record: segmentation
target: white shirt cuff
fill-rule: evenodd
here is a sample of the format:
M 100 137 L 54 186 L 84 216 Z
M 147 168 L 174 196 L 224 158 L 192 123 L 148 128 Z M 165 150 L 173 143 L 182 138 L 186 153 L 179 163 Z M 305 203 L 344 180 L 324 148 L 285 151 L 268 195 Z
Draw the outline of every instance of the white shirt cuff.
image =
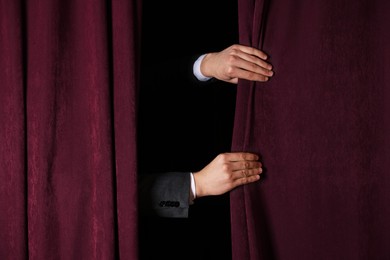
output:
M 193 72 L 196 78 L 200 81 L 206 81 L 210 79 L 211 79 L 211 77 L 207 77 L 202 74 L 200 68 L 201 63 L 206 54 L 204 54 L 199 57 L 198 58 L 194 63 L 193 68 Z
M 190 196 L 190 204 L 191 206 L 194 202 L 195 197 L 196 199 L 196 189 L 194 177 L 192 172 L 190 173 L 191 181 Z

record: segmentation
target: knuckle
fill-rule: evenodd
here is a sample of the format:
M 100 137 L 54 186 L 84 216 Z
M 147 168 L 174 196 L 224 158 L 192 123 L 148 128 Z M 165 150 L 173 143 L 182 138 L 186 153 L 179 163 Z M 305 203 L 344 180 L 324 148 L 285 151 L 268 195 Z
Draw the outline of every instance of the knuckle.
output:
M 225 163 L 224 163 L 221 168 L 223 172 L 229 172 L 230 167 L 229 164 Z
M 235 73 L 236 73 L 236 69 L 232 66 L 228 66 L 230 67 L 226 68 L 226 72 L 225 72 L 228 77 L 234 77 Z
M 238 46 L 233 46 L 233 47 L 230 51 L 230 55 L 234 56 L 238 54 L 239 50 L 238 51 Z
M 221 155 L 220 153 L 217 157 L 218 159 L 224 162 L 225 161 L 227 161 L 227 154 L 223 153 Z

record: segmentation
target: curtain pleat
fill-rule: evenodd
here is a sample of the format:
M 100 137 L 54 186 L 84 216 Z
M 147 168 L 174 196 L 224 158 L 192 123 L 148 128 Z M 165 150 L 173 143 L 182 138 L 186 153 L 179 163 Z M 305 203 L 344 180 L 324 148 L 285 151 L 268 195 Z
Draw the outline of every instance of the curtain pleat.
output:
M 115 147 L 116 185 L 117 189 L 115 194 L 117 198 L 117 203 L 116 207 L 117 213 L 118 246 L 120 259 L 138 259 L 138 206 L 137 183 L 137 174 L 138 170 L 137 163 L 137 127 L 139 80 L 140 38 L 141 0 L 136 0 L 130 1 L 124 0 L 119 1 L 112 1 L 112 15 L 113 69 L 113 84 L 114 88 L 113 95 L 114 122 L 115 130 Z
M 0 160 L 0 194 L 0 241 L 0 258 L 5 259 L 23 259 L 27 257 L 27 198 L 26 191 L 27 184 L 25 176 L 27 167 L 26 153 L 25 100 L 25 67 L 22 65 L 25 60 L 25 52 L 23 42 L 24 21 L 23 14 L 22 1 L 1 1 L 0 16 L 0 53 L 1 58 L 0 63 L 0 84 L 1 88 L 0 99 L 0 151 L 1 155 Z

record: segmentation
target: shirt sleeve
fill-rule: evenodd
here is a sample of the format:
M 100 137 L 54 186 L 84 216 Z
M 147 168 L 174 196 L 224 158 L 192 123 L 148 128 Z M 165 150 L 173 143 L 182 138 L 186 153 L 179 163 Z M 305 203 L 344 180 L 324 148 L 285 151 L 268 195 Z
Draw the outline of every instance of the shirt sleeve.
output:
M 194 62 L 193 67 L 193 72 L 196 78 L 200 81 L 207 81 L 211 79 L 211 77 L 207 77 L 202 74 L 200 68 L 201 63 L 206 54 L 202 54 L 204 55 L 199 56 L 197 60 Z
M 189 203 L 190 205 L 194 204 L 194 200 L 196 199 L 196 189 L 194 177 L 192 172 L 190 173 L 191 179 L 191 186 L 189 199 L 190 199 Z

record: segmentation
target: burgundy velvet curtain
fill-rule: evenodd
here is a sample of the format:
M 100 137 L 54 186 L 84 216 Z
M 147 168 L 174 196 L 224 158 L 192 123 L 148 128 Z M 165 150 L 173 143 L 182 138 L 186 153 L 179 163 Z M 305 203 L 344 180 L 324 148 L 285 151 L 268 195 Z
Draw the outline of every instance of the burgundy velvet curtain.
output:
M 137 259 L 138 251 L 137 247 L 136 136 L 138 38 L 139 28 L 139 0 L 118 0 L 114 1 L 98 0 L 32 0 L 28 1 L 14 0 L 0 0 L 0 219 L 0 259 Z
M 261 154 L 265 170 L 262 181 L 234 190 L 231 195 L 232 247 L 234 260 L 251 259 L 301 259 L 390 259 L 390 230 L 389 105 L 390 101 L 389 50 L 390 7 L 388 0 L 340 0 L 324 1 L 298 0 L 238 0 L 240 43 L 260 48 L 269 54 L 275 73 L 274 77 L 266 83 L 239 82 L 232 149 L 253 151 Z

